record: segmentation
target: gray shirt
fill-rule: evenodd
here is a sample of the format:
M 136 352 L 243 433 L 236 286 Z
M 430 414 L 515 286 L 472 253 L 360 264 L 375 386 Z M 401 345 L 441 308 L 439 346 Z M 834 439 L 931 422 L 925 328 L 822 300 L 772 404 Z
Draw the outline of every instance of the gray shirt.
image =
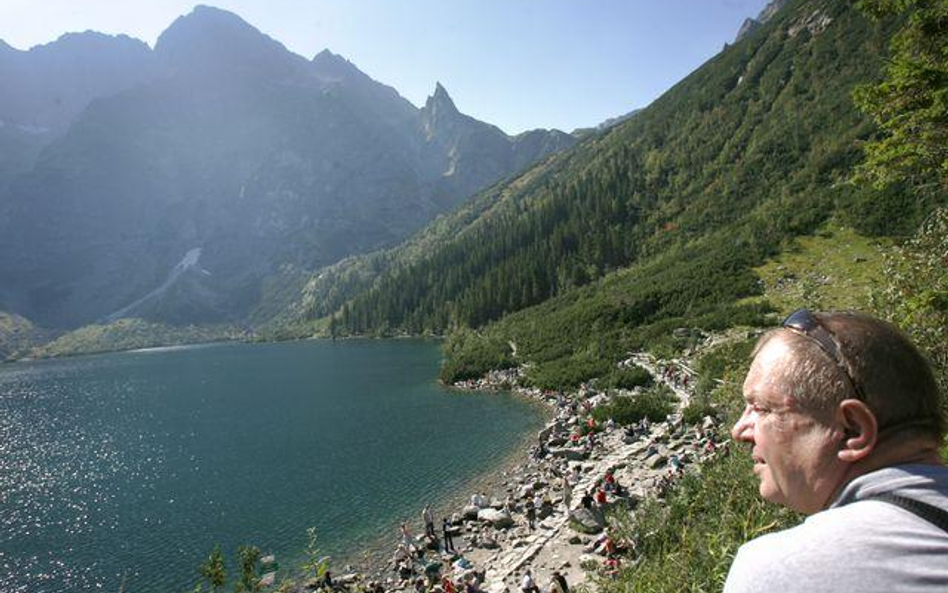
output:
M 809 517 L 797 527 L 756 538 L 740 548 L 730 570 L 724 589 L 725 593 L 765 592 L 810 593 L 847 591 L 872 592 L 948 592 L 948 533 L 928 521 L 890 503 L 862 499 L 884 492 L 893 492 L 948 510 L 948 467 L 927 465 L 904 465 L 887 468 L 861 476 L 847 484 L 830 508 Z

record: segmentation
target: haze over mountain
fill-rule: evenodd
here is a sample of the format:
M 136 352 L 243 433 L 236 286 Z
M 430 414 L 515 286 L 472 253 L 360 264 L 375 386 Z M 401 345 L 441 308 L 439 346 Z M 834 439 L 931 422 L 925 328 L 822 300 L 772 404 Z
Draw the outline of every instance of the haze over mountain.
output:
M 461 114 L 441 84 L 421 109 L 327 50 L 307 61 L 230 13 L 201 5 L 175 21 L 159 38 L 153 50 L 133 39 L 89 33 L 63 36 L 56 42 L 23 53 L 0 44 L 0 192 L 0 309 L 20 314 L 45 326 L 67 328 L 124 315 L 180 324 L 246 320 L 277 276 L 283 284 L 346 256 L 394 244 L 475 191 L 576 142 L 572 136 L 558 131 L 531 131 L 512 138 L 495 127 Z

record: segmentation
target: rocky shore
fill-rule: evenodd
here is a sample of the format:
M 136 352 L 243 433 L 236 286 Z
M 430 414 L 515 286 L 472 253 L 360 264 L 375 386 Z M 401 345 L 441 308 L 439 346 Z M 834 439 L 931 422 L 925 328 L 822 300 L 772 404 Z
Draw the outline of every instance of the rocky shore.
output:
M 489 492 L 472 492 L 470 502 L 461 509 L 433 509 L 433 535 L 426 536 L 420 508 L 418 519 L 405 527 L 390 558 L 371 570 L 362 572 L 344 570 L 333 576 L 331 587 L 336 590 L 437 592 L 499 593 L 520 591 L 526 570 L 542 590 L 563 593 L 562 582 L 552 580 L 556 572 L 572 587 L 587 582 L 590 577 L 616 570 L 623 557 L 619 552 L 634 543 L 619 541 L 606 524 L 607 511 L 618 506 L 633 510 L 647 497 L 660 496 L 677 477 L 694 470 L 704 457 L 715 454 L 718 447 L 711 436 L 715 421 L 707 416 L 696 426 L 684 425 L 681 413 L 690 400 L 693 373 L 685 361 L 660 362 L 645 354 L 636 354 L 619 364 L 640 366 L 651 373 L 655 382 L 667 385 L 677 397 L 674 412 L 661 422 L 642 421 L 629 427 L 594 420 L 591 411 L 616 396 L 585 385 L 572 394 L 519 387 L 522 369 L 494 371 L 481 379 L 455 384 L 457 389 L 510 391 L 552 407 L 552 419 L 538 434 L 529 458 L 521 465 L 505 472 Z M 313 579 L 298 590 L 329 589 L 331 584 Z

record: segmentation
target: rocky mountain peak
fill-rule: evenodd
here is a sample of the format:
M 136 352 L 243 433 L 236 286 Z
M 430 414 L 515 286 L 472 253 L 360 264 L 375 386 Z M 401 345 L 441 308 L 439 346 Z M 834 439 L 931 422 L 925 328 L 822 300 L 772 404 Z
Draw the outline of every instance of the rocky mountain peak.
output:
M 177 18 L 159 37 L 155 46 L 156 53 L 170 66 L 178 70 L 203 72 L 212 71 L 268 71 L 274 75 L 286 74 L 287 70 L 298 69 L 305 60 L 291 53 L 280 43 L 262 33 L 235 14 L 211 6 L 198 5 L 189 14 Z
M 453 101 L 444 87 L 437 81 L 433 95 L 429 96 L 423 109 L 435 117 L 442 117 L 446 115 L 459 113 Z
M 734 41 L 735 43 L 743 38 L 767 22 L 789 2 L 789 0 L 771 0 L 761 11 L 756 18 L 746 18 L 739 30 Z
M 366 78 L 368 77 L 351 62 L 343 56 L 332 53 L 329 49 L 324 49 L 314 57 L 311 63 L 316 74 L 322 78 L 330 80 L 342 80 L 354 78 Z

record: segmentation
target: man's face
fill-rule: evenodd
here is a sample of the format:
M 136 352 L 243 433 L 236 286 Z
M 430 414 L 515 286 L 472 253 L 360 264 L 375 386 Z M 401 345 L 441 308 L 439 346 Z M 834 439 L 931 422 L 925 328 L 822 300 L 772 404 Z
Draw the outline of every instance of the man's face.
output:
M 842 481 L 847 467 L 837 459 L 836 453 L 843 437 L 843 433 L 831 425 L 831 418 L 821 418 L 801 408 L 794 394 L 794 387 L 783 372 L 793 360 L 793 353 L 784 340 L 778 337 L 768 342 L 755 358 L 745 381 L 743 389 L 746 405 L 741 417 L 732 429 L 733 439 L 752 445 L 754 472 L 760 480 L 759 494 L 765 499 L 803 513 L 812 514 L 824 508 Z

